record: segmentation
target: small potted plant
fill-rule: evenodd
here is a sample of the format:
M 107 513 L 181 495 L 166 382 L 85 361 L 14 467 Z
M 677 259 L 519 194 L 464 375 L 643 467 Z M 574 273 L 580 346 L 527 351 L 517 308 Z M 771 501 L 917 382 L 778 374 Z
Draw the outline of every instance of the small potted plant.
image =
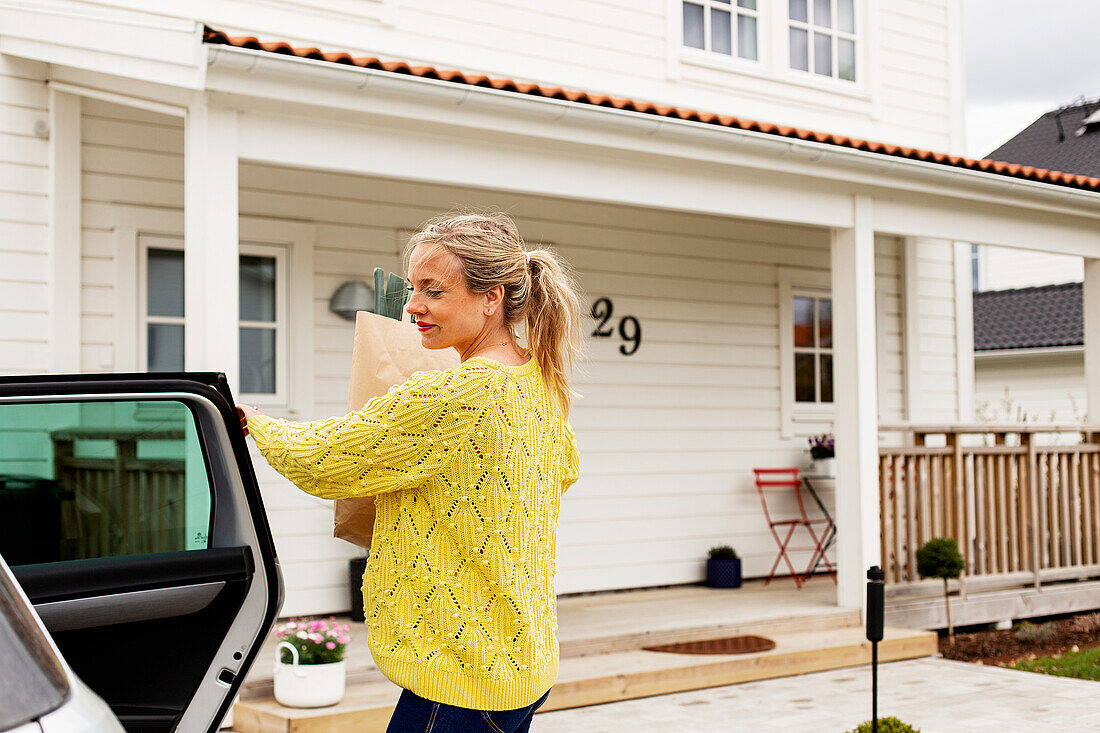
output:
M 821 476 L 835 476 L 835 454 L 834 439 L 831 434 L 820 434 L 808 439 L 811 457 L 814 463 L 814 472 Z
M 742 571 L 741 560 L 734 549 L 730 545 L 713 546 L 709 551 L 706 572 L 706 580 L 708 587 L 737 588 L 742 585 Z
M 338 703 L 344 695 L 346 682 L 346 664 L 344 654 L 349 638 L 350 625 L 337 623 L 332 617 L 326 620 L 316 620 L 293 618 L 277 626 L 274 635 L 278 641 L 273 679 L 275 700 L 284 706 L 304 708 L 328 706 Z

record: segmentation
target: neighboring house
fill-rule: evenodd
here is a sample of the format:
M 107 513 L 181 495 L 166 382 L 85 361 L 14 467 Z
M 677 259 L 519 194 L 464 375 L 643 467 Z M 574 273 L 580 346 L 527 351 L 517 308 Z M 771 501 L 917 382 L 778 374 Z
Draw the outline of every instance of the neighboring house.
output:
M 753 466 L 807 465 L 806 436 L 831 429 L 839 447 L 835 496 L 825 494 L 838 520 L 838 604 L 861 606 L 867 568 L 880 559 L 879 422 L 971 420 L 973 403 L 970 243 L 1100 258 L 1100 180 L 963 157 L 961 24 L 958 0 L 783 0 L 520 3 L 408 0 L 191 2 L 153 11 L 134 0 L 52 2 L 0 6 L 0 372 L 15 373 L 180 369 L 225 371 L 235 394 L 275 415 L 307 420 L 343 412 L 346 402 L 353 326 L 327 308 L 332 292 L 348 280 L 368 280 L 375 265 L 396 271 L 403 241 L 426 218 L 461 204 L 509 210 L 531 244 L 552 244 L 576 267 L 594 314 L 573 417 L 582 453 L 582 477 L 562 504 L 556 584 L 561 593 L 698 582 L 709 546 L 732 543 L 743 556 L 748 577 L 765 575 L 776 553 L 751 480 Z M 259 461 L 258 469 L 286 580 L 288 614 L 346 610 L 348 545 L 332 539 L 330 503 L 303 495 Z
M 973 293 L 976 418 L 989 422 L 1030 422 L 1071 424 L 1083 421 L 1088 406 L 1084 378 L 1084 338 L 1081 282 Z
M 976 246 L 973 253 L 976 403 L 978 419 L 1077 422 L 1087 415 L 1082 322 L 1082 296 L 1083 262 L 1080 257 L 1053 255 L 1035 251 Z M 1100 99 L 1078 101 L 1046 113 L 990 154 L 993 159 L 1087 176 L 1100 176 Z
M 1079 100 L 1043 114 L 1027 127 L 990 153 L 988 157 L 997 160 L 1078 175 L 1094 177 L 1100 175 L 1100 98 L 1089 100 Z M 1080 281 L 1083 277 L 1083 266 L 1080 257 L 1064 256 L 1029 250 L 1008 249 L 995 247 L 974 247 L 974 291 L 998 290 Z

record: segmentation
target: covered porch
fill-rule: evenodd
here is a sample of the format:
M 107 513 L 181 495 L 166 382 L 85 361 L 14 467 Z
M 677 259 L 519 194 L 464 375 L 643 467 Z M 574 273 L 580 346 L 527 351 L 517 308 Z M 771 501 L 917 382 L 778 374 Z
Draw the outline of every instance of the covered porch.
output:
M 590 297 L 610 296 L 618 312 L 640 319 L 642 350 L 627 354 L 616 339 L 595 341 L 577 386 L 590 394 L 574 418 L 587 464 L 561 520 L 559 593 L 695 582 L 708 544 L 741 544 L 749 577 L 764 574 L 774 555 L 752 486 L 751 468 L 802 463 L 806 433 L 833 427 L 839 447 L 834 512 L 838 527 L 836 606 L 862 609 L 865 570 L 882 562 L 879 424 L 904 420 L 966 421 L 972 408 L 966 242 L 1049 249 L 1086 257 L 1100 256 L 1097 193 L 830 142 L 603 104 L 544 96 L 225 44 L 202 46 L 202 74 L 185 84 L 56 65 L 51 83 L 55 289 L 97 294 L 112 323 L 71 297 L 55 309 L 59 370 L 142 368 L 135 317 L 142 236 L 177 237 L 184 262 L 183 360 L 187 370 L 222 370 L 240 393 L 239 343 L 241 257 L 252 244 L 285 246 L 288 290 L 284 327 L 296 340 L 287 356 L 285 417 L 314 417 L 343 410 L 351 329 L 326 310 L 329 296 L 345 279 L 362 279 L 375 265 L 397 270 L 400 240 L 424 218 L 459 203 L 512 209 L 529 239 L 559 247 L 577 266 Z M 833 409 L 814 415 L 788 408 L 791 362 L 784 350 L 786 299 L 798 288 L 831 294 Z M 264 476 L 272 488 L 271 515 L 291 587 L 308 589 L 323 575 L 326 604 L 337 602 L 339 564 L 323 547 L 329 514 Z M 1098 289 L 1100 269 L 1086 267 L 1086 320 Z M 126 138 L 131 155 L 107 156 L 111 136 Z M 309 612 L 304 594 L 286 612 Z

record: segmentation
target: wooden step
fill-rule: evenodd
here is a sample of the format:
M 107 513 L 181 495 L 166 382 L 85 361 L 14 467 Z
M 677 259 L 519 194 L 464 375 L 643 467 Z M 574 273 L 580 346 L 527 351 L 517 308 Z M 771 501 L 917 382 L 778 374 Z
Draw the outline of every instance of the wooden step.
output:
M 646 623 L 646 628 L 639 628 L 640 620 L 630 615 L 631 624 L 623 623 L 618 628 L 592 624 L 575 623 L 568 627 L 558 627 L 559 651 L 561 658 L 637 650 L 642 647 L 744 635 L 776 636 L 853 627 L 860 625 L 860 611 L 833 608 L 774 617 L 728 619 L 718 622 L 704 623 L 691 615 L 663 610 L 664 615 L 641 619 Z M 348 663 L 348 685 L 367 684 L 380 674 L 369 653 L 362 624 L 353 624 L 346 658 Z M 270 698 L 273 693 L 271 665 L 257 664 L 250 673 L 241 691 L 241 699 Z M 259 659 L 274 659 L 275 640 L 268 640 L 261 651 Z
M 806 613 L 797 615 L 684 626 L 670 625 L 664 628 L 655 623 L 643 631 L 614 634 L 604 634 L 585 637 L 578 634 L 560 634 L 559 646 L 561 658 L 635 650 L 649 646 L 745 635 L 776 636 L 855 627 L 861 625 L 859 610 L 831 609 L 818 613 Z
M 871 648 L 861 627 L 847 627 L 783 634 L 765 633 L 776 642 L 776 648 L 766 652 L 736 655 L 692 655 L 634 650 L 561 658 L 558 678 L 541 712 L 799 674 L 870 663 Z M 375 672 L 375 680 L 349 686 L 345 699 L 336 706 L 317 709 L 293 709 L 280 706 L 272 699 L 243 700 L 234 709 L 234 731 L 251 733 L 383 733 L 402 690 Z M 879 644 L 879 661 L 890 661 L 928 656 L 937 652 L 937 635 L 931 632 L 888 628 L 883 642 Z

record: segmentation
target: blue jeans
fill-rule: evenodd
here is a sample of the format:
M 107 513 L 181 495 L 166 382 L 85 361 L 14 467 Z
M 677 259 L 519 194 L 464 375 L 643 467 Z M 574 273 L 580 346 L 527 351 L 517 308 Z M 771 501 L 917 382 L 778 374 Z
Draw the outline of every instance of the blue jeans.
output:
M 485 711 L 453 706 L 428 700 L 404 688 L 387 729 L 387 733 L 528 733 L 534 712 L 546 701 L 549 691 L 531 705 L 513 710 L 497 711 Z

